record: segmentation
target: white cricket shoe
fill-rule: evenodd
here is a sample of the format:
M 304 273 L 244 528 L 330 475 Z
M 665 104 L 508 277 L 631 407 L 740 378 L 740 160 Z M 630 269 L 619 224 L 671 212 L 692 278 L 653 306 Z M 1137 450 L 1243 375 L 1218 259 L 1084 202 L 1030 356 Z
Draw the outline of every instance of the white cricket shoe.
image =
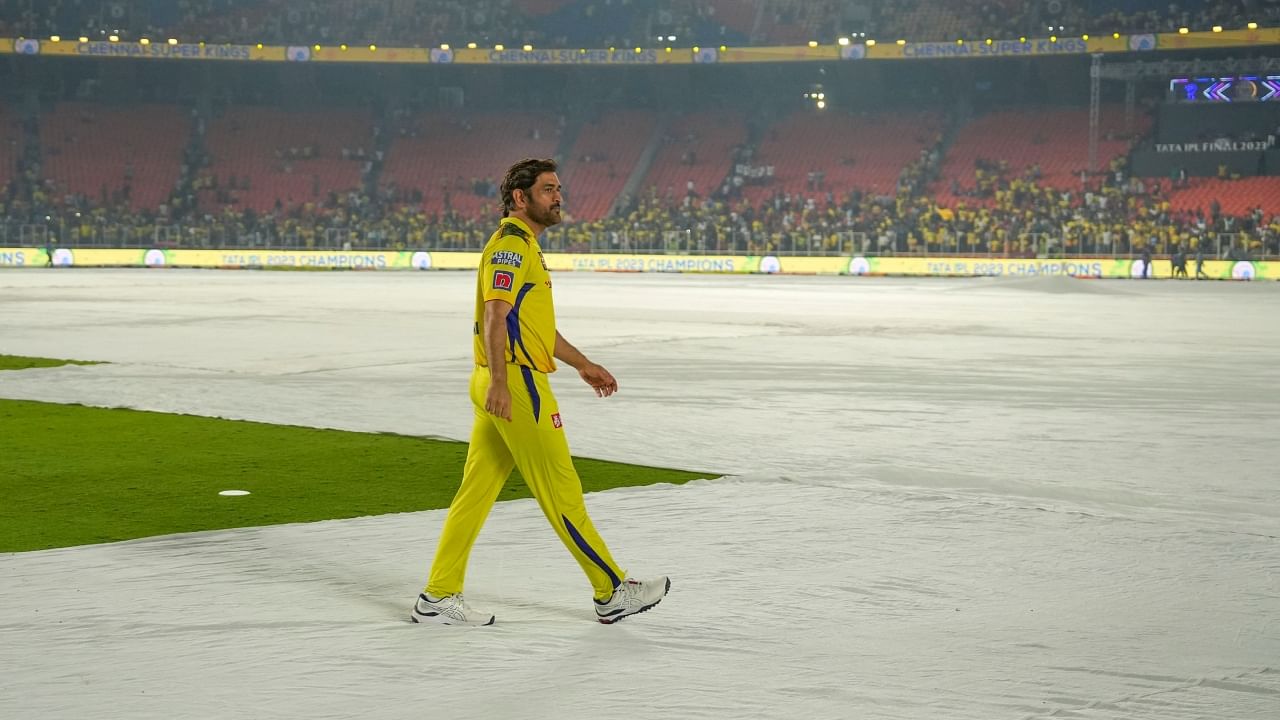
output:
M 595 609 L 599 622 L 606 624 L 612 624 L 625 617 L 646 611 L 657 605 L 668 592 L 671 584 L 668 576 L 661 576 L 656 578 L 644 581 L 628 578 L 615 588 L 612 598 L 606 603 L 594 602 Z
M 433 623 L 447 625 L 460 625 L 483 626 L 494 625 L 495 615 L 478 611 L 467 604 L 462 593 L 459 593 L 441 598 L 433 598 L 424 592 L 418 598 L 410 617 L 413 623 Z

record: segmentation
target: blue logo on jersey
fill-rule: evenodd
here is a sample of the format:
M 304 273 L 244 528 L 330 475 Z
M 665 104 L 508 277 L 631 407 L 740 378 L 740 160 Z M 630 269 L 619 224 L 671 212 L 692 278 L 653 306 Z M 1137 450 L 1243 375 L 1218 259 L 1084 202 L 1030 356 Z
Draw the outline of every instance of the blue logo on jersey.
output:
M 518 268 L 522 266 L 523 257 L 519 253 L 511 251 L 499 251 L 494 254 L 492 260 L 492 264 L 497 265 L 506 265 Z

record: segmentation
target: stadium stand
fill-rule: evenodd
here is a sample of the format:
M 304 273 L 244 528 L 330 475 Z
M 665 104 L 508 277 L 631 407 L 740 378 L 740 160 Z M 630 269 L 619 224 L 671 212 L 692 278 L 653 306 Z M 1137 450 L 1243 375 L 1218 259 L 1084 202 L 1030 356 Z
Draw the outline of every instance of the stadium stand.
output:
M 54 182 L 57 193 L 82 195 L 100 202 L 123 202 L 135 209 L 154 209 L 165 202 L 179 178 L 183 150 L 190 134 L 190 118 L 181 108 L 171 105 L 114 106 L 66 101 L 41 118 L 40 133 L 45 178 Z
M 398 203 L 418 207 L 429 214 L 452 210 L 468 217 L 493 214 L 500 205 L 497 192 L 501 177 L 492 177 L 493 172 L 510 164 L 513 158 L 526 156 L 553 157 L 559 137 L 557 118 L 549 113 L 506 113 L 458 115 L 454 113 L 434 112 L 410 116 L 396 131 L 382 176 L 382 183 Z M 477 177 L 478 168 L 490 169 L 489 175 Z
M 531 43 L 542 46 L 591 47 L 627 46 L 674 34 L 683 46 L 714 43 L 774 45 L 801 44 L 814 39 L 828 44 L 843 35 L 931 41 L 992 37 L 1044 36 L 1052 29 L 1065 34 L 1171 32 L 1183 27 L 1205 31 L 1216 25 L 1238 28 L 1249 22 L 1280 25 L 1280 4 L 1272 0 L 1064 0 L 1032 4 L 1013 0 L 953 0 L 947 3 L 899 0 L 854 6 L 833 0 L 666 0 L 654 3 L 595 0 L 390 0 L 375 3 L 355 0 L 148 0 L 6 0 L 0 4 L 0 34 L 31 37 L 63 36 L 102 39 L 117 31 L 125 38 L 174 36 L 211 42 L 299 44 L 338 43 L 425 47 L 446 43 Z
M 5 188 L 19 171 L 19 167 L 23 152 L 23 132 L 20 119 L 7 109 L 4 105 L 0 105 L 0 188 Z
M 1192 213 L 1199 211 L 1212 214 L 1215 209 L 1226 216 L 1243 216 L 1260 209 L 1268 215 L 1280 215 L 1280 177 L 1252 177 L 1227 180 L 1213 178 L 1190 181 L 1187 186 L 1173 189 L 1169 201 L 1173 210 Z
M 321 201 L 328 192 L 343 192 L 360 187 L 367 163 L 375 162 L 376 154 L 372 114 L 366 111 L 332 110 L 308 112 L 289 112 L 274 108 L 236 106 L 211 122 L 206 142 L 211 161 L 204 174 L 206 187 L 201 190 L 201 207 L 212 211 L 228 204 L 260 212 Z
M 516 157 L 560 155 L 568 222 L 547 235 L 547 248 L 682 251 L 1054 254 L 1060 252 L 1126 254 L 1148 246 L 1161 253 L 1208 242 L 1217 253 L 1280 253 L 1280 177 L 1249 177 L 1271 168 L 1273 149 L 1251 151 L 1264 160 L 1222 171 L 1210 153 L 1182 156 L 1156 148 L 1156 143 L 1265 138 L 1275 125 L 1235 119 L 1272 111 L 1270 105 L 1159 106 L 1154 122 L 1144 109 L 1129 128 L 1119 105 L 1104 106 L 1097 174 L 1088 175 L 1088 116 L 1078 90 L 1058 107 L 1015 107 L 990 101 L 995 110 L 951 126 L 940 111 L 851 113 L 835 101 L 826 111 L 796 110 L 800 75 L 772 68 L 739 82 L 717 110 L 670 115 L 651 108 L 692 98 L 697 83 L 643 93 L 666 80 L 636 81 L 642 92 L 628 98 L 622 84 L 607 102 L 590 97 L 595 80 L 584 67 L 565 72 L 565 85 L 539 81 L 519 91 L 532 110 L 502 110 L 496 98 L 511 94 L 519 70 L 481 70 L 463 79 L 468 110 L 403 110 L 401 102 L 341 110 L 300 83 L 281 103 L 231 72 L 210 71 L 219 94 L 204 99 L 205 117 L 178 105 L 48 99 L 50 92 L 81 96 L 78 79 L 20 102 L 17 82 L 0 102 L 0 183 L 6 228 L 50 226 L 67 236 L 100 245 L 158 238 L 183 244 L 477 248 L 493 228 L 501 170 Z M 829 42 L 844 33 L 946 40 L 958 35 L 1046 34 L 1048 12 L 1062 30 L 1147 31 L 1280 22 L 1280 3 L 1127 0 L 1022 4 L 1007 0 L 872 3 L 865 14 L 841 2 L 786 0 L 491 0 L 391 0 L 378 4 L 344 0 L 184 0 L 0 0 L 0 34 L 125 34 L 250 42 L 337 42 L 420 45 L 490 40 L 501 16 L 520 40 L 573 47 L 677 37 L 673 44 Z M 435 75 L 397 68 L 371 80 L 370 100 L 421 82 L 422 92 L 399 100 L 418 108 L 434 107 Z M 850 95 L 855 84 L 839 74 L 826 78 L 828 93 Z M 643 151 L 654 138 L 662 139 L 650 166 L 640 168 Z M 643 169 L 635 198 L 619 197 L 629 180 Z M 261 87 L 280 87 L 297 79 L 263 75 Z M 348 66 L 311 72 L 360 77 Z
M 963 196 L 969 199 L 991 195 L 983 186 L 984 179 L 981 173 L 975 175 L 975 169 L 982 162 L 1002 162 L 1016 175 L 1032 170 L 1040 184 L 1049 188 L 1082 189 L 1080 174 L 1088 168 L 1089 126 L 1088 111 L 1083 109 L 1039 109 L 996 112 L 979 118 L 961 128 L 947 152 L 940 180 L 935 190 L 942 204 L 951 205 Z M 1101 136 L 1098 149 L 1098 166 L 1106 167 L 1129 151 L 1134 141 L 1125 138 L 1123 108 L 1109 107 L 1102 114 Z M 1150 124 L 1149 116 L 1139 114 L 1135 119 L 1135 138 L 1145 133 Z
M 650 111 L 621 110 L 603 114 L 583 126 L 564 163 L 560 175 L 565 188 L 565 212 L 575 220 L 590 221 L 597 220 L 606 215 L 622 190 L 657 127 L 658 115 Z
M 903 169 L 936 141 L 941 130 L 941 120 L 937 115 L 924 113 L 852 115 L 843 113 L 819 113 L 800 111 L 785 118 L 767 130 L 752 163 L 758 166 L 773 166 L 774 180 L 759 186 L 745 185 L 744 194 L 755 203 L 774 193 L 821 195 L 829 189 L 840 191 L 856 190 L 889 195 L 894 194 Z
M 747 129 L 744 117 L 735 113 L 705 111 L 681 116 L 666 129 L 663 145 L 640 186 L 646 190 L 674 198 L 683 197 L 691 181 L 695 192 L 703 195 L 717 191 L 732 173 L 736 150 L 747 141 Z
M 682 47 L 695 46 L 741 45 L 748 44 L 758 10 L 754 3 L 731 0 L 667 0 L 659 4 L 653 16 L 651 25 L 656 39 L 676 44 Z

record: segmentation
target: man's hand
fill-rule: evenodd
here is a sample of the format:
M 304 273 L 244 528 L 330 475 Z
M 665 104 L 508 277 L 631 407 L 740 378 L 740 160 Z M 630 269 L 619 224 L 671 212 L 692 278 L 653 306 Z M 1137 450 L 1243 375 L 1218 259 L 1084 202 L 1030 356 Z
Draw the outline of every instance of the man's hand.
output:
M 585 382 L 593 388 L 598 397 L 605 398 L 610 396 L 618 390 L 617 381 L 607 369 L 595 363 L 585 363 L 577 370 Z
M 511 422 L 511 409 L 512 403 L 510 391 L 505 384 L 492 383 L 487 391 L 485 403 L 486 412 Z

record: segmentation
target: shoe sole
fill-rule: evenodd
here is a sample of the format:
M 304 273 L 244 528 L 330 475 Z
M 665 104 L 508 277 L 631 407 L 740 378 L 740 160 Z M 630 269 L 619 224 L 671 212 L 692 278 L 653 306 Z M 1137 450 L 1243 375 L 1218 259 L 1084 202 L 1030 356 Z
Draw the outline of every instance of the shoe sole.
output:
M 491 626 L 495 624 L 496 616 L 491 616 L 488 622 L 483 624 L 459 623 L 446 622 L 434 619 L 432 616 L 423 616 L 425 619 L 420 620 L 418 614 L 415 612 L 410 615 L 410 622 L 417 624 L 435 624 L 449 626 L 457 626 L 480 627 Z
M 625 618 L 645 612 L 659 604 L 665 595 L 669 593 L 671 582 L 668 577 L 663 595 L 653 603 L 643 607 L 633 612 L 609 618 L 597 618 L 601 624 L 613 624 Z

